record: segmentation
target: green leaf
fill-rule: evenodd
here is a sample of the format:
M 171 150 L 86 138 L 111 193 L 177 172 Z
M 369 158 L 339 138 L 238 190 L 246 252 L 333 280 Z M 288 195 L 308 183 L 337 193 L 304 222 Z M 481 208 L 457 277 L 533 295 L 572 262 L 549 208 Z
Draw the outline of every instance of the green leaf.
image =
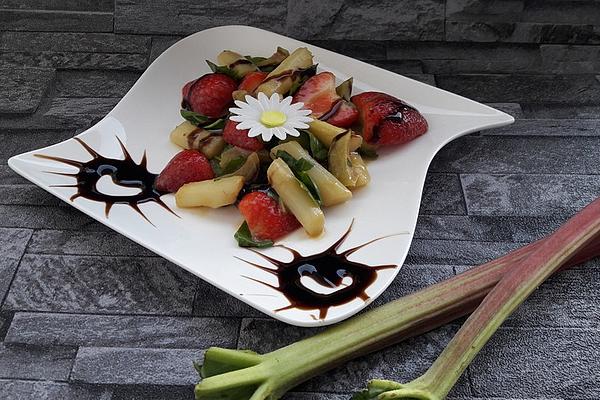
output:
M 221 73 L 227 75 L 236 80 L 239 80 L 240 78 L 236 72 L 232 69 L 227 66 L 219 66 L 215 64 L 208 60 L 205 60 L 212 72 L 217 73 Z
M 321 204 L 320 194 L 317 187 L 307 173 L 305 172 L 313 168 L 313 164 L 309 161 L 303 158 L 297 160 L 287 152 L 280 150 L 276 152 L 276 157 L 281 158 L 289 167 L 301 184 L 308 192 L 317 204 Z
M 239 247 L 251 247 L 264 248 L 273 246 L 273 241 L 267 240 L 257 240 L 253 238 L 249 229 L 248 225 L 245 220 L 233 236 L 237 240 Z
M 217 157 L 210 160 L 209 161 L 214 172 L 217 177 L 222 175 L 224 174 L 221 167 L 220 168 L 219 158 Z
M 180 112 L 181 116 L 188 121 L 193 124 L 197 126 L 204 127 L 207 123 L 211 123 L 212 119 L 208 117 L 195 112 L 184 109 L 181 109 Z
M 224 118 L 220 118 L 211 123 L 202 127 L 205 129 L 210 130 L 219 130 L 224 128 L 226 120 Z
M 340 84 L 336 89 L 337 94 L 345 100 L 350 101 L 352 89 L 353 79 L 351 76 L 350 78 Z
M 266 60 L 268 58 L 264 57 L 259 57 L 261 56 L 255 57 L 247 55 L 245 58 L 250 61 L 255 65 L 261 62 Z
M 235 158 L 228 162 L 224 168 L 222 170 L 222 175 L 228 174 L 232 173 L 236 171 L 245 163 L 246 159 L 246 157 L 240 156 Z
M 307 131 L 309 139 L 310 145 L 310 150 L 312 157 L 319 161 L 325 161 L 328 157 L 328 150 L 323 143 L 319 140 L 311 133 Z

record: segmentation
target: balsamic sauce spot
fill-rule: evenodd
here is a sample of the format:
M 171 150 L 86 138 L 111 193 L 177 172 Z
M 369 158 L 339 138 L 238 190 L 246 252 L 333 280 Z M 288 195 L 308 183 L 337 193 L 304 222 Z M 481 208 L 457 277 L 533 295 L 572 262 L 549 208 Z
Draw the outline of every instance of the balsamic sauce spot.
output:
M 105 214 L 107 218 L 112 207 L 116 204 L 123 204 L 127 205 L 137 212 L 147 221 L 153 225 L 140 209 L 139 205 L 148 202 L 155 202 L 173 214 L 177 216 L 160 198 L 164 193 L 154 188 L 154 183 L 158 175 L 148 171 L 146 151 L 138 164 L 134 161 L 122 142 L 117 138 L 125 159 L 108 158 L 99 154 L 77 136 L 75 140 L 92 156 L 91 160 L 85 162 L 40 154 L 35 154 L 36 157 L 55 161 L 76 167 L 80 170 L 75 173 L 68 173 L 48 171 L 48 173 L 75 178 L 76 182 L 72 184 L 52 185 L 52 187 L 65 187 L 76 188 L 77 192 L 70 197 L 71 202 L 80 197 L 95 201 L 105 203 Z M 131 195 L 111 195 L 100 192 L 96 187 L 98 182 L 105 175 L 110 175 L 114 183 L 121 186 L 140 189 L 139 193 Z
M 339 253 L 337 251 L 347 238 L 352 230 L 353 221 L 346 232 L 331 246 L 322 252 L 314 255 L 303 256 L 298 251 L 282 245 L 275 245 L 289 251 L 293 257 L 291 261 L 287 262 L 278 260 L 252 249 L 247 249 L 269 262 L 270 266 L 264 266 L 241 258 L 237 258 L 276 277 L 278 281 L 277 286 L 246 276 L 246 278 L 262 284 L 283 294 L 291 304 L 273 311 L 277 312 L 290 309 L 313 310 L 319 310 L 319 319 L 325 319 L 330 307 L 342 305 L 352 301 L 357 298 L 366 301 L 370 298 L 366 293 L 366 289 L 375 281 L 379 270 L 397 268 L 397 265 L 389 265 L 371 266 L 349 260 L 349 256 L 364 247 L 375 242 L 398 234 L 381 237 Z M 301 281 L 302 277 L 310 277 L 324 287 L 328 287 L 337 290 L 331 293 L 318 293 L 306 287 Z M 341 286 L 342 282 L 345 277 L 351 277 L 352 283 L 346 286 Z

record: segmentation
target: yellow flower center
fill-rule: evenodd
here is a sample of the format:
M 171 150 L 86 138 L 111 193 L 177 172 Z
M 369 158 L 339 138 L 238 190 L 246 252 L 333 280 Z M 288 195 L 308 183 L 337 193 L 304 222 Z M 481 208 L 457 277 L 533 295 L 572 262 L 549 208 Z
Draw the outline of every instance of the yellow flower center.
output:
M 276 127 L 284 125 L 287 119 L 285 113 L 278 111 L 263 111 L 260 117 L 260 122 L 264 125 L 270 128 Z

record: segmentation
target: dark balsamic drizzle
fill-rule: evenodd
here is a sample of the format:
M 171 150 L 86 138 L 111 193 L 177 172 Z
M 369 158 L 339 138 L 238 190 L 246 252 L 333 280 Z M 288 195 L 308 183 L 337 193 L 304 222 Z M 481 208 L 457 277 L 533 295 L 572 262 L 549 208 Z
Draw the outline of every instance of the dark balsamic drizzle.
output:
M 330 307 L 342 305 L 359 298 L 364 301 L 370 299 L 365 290 L 376 280 L 379 270 L 397 268 L 395 264 L 375 266 L 371 266 L 349 260 L 349 256 L 364 247 L 379 240 L 397 235 L 390 235 L 378 238 L 340 253 L 336 251 L 344 243 L 352 229 L 353 221 L 344 235 L 331 246 L 322 252 L 314 255 L 304 256 L 295 250 L 283 245 L 275 245 L 289 251 L 294 258 L 288 262 L 281 261 L 265 255 L 255 250 L 248 249 L 268 261 L 272 266 L 267 267 L 236 257 L 245 262 L 277 277 L 279 286 L 272 285 L 257 279 L 245 276 L 246 278 L 260 283 L 282 293 L 291 304 L 273 311 L 277 312 L 290 309 L 313 310 L 319 310 L 319 319 L 325 319 Z M 304 286 L 300 279 L 305 276 L 310 277 L 323 286 L 338 290 L 328 294 L 318 293 Z M 346 286 L 340 286 L 345 277 L 351 277 L 352 283 Z
M 77 192 L 70 197 L 71 202 L 80 197 L 95 201 L 105 203 L 105 214 L 108 218 L 111 207 L 116 204 L 126 204 L 136 211 L 147 221 L 153 225 L 140 209 L 139 205 L 148 202 L 155 202 L 173 214 L 177 216 L 160 198 L 164 193 L 154 188 L 154 183 L 158 175 L 147 171 L 147 157 L 145 152 L 139 164 L 134 161 L 122 142 L 117 138 L 125 159 L 116 159 L 104 157 L 94 150 L 82 140 L 76 136 L 75 140 L 80 143 L 83 147 L 93 158 L 86 162 L 39 154 L 35 154 L 36 157 L 52 160 L 79 168 L 77 173 L 67 173 L 47 171 L 50 173 L 75 178 L 76 184 L 52 185 L 52 187 L 63 187 L 76 188 Z M 139 193 L 131 195 L 111 195 L 100 192 L 96 187 L 98 182 L 105 175 L 110 175 L 114 183 L 121 186 L 140 189 Z

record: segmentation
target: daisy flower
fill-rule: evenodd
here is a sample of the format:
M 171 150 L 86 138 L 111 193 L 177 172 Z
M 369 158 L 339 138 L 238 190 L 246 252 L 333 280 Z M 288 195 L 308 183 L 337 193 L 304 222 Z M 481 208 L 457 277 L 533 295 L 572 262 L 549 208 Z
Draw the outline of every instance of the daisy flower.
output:
M 307 123 L 312 121 L 310 115 L 312 111 L 307 109 L 303 109 L 304 104 L 300 102 L 292 104 L 292 97 L 289 96 L 281 100 L 279 94 L 273 93 L 270 98 L 260 91 L 257 98 L 247 95 L 245 97 L 246 102 L 236 100 L 235 103 L 239 108 L 230 108 L 229 111 L 233 114 L 230 118 L 232 121 L 239 122 L 236 129 L 241 130 L 249 129 L 248 136 L 253 137 L 262 136 L 263 141 L 269 141 L 273 137 L 283 140 L 288 135 L 296 137 L 300 135 L 298 129 L 306 129 L 309 127 Z

